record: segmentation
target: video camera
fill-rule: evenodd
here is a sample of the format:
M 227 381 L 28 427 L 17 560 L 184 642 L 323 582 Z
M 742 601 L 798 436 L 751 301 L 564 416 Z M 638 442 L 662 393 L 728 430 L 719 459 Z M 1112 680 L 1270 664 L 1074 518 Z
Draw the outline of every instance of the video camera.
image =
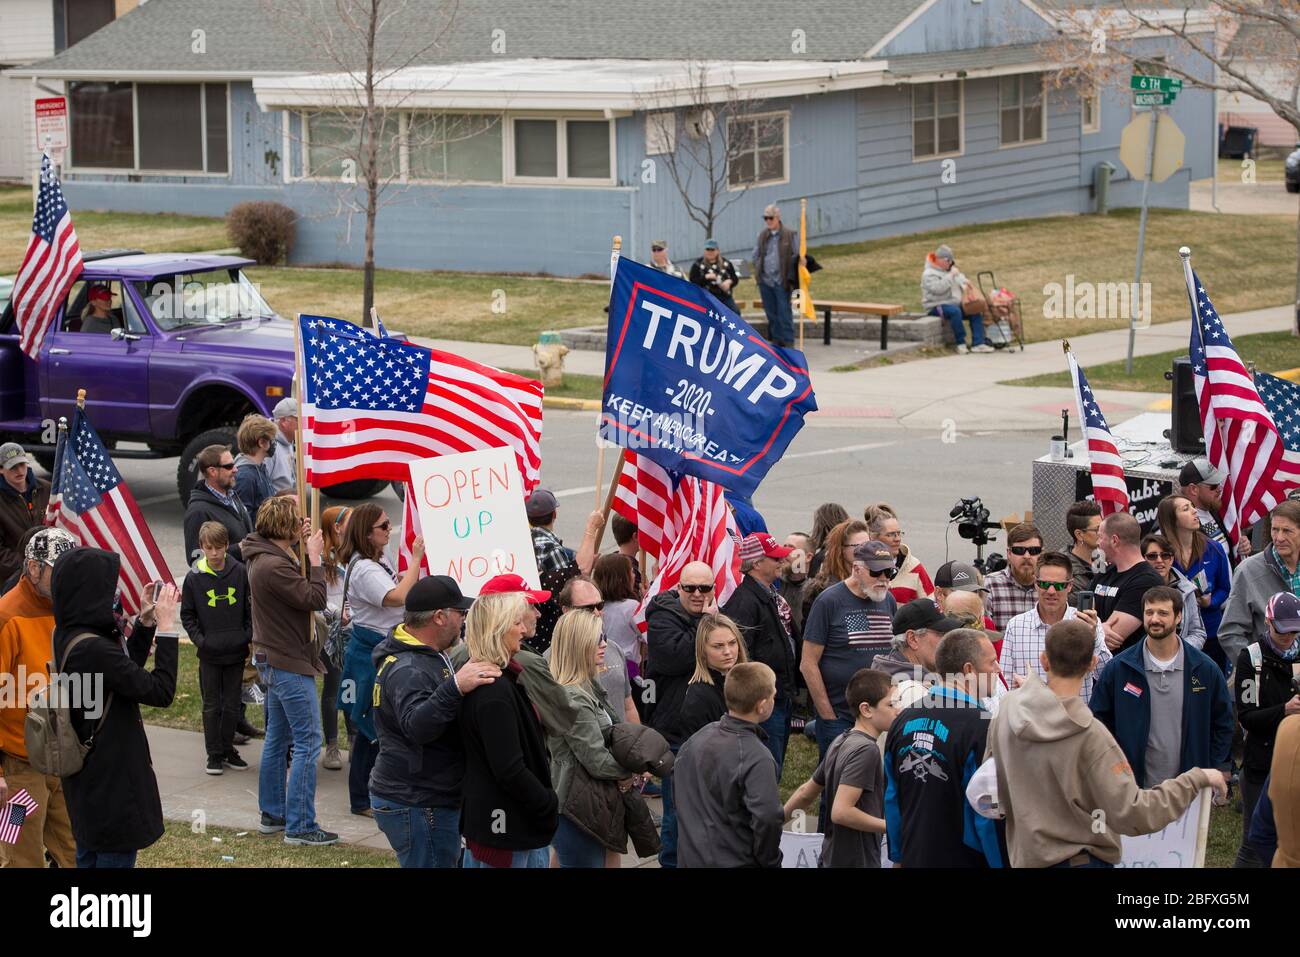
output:
M 989 510 L 978 497 L 961 498 L 950 511 L 950 523 L 956 522 L 959 536 L 970 541 L 976 546 L 977 556 L 972 565 L 983 574 L 999 570 L 1006 566 L 1006 558 L 999 553 L 992 553 L 986 559 L 983 554 L 983 548 L 995 538 L 988 533 L 1000 527 L 999 523 L 989 521 L 990 514 Z

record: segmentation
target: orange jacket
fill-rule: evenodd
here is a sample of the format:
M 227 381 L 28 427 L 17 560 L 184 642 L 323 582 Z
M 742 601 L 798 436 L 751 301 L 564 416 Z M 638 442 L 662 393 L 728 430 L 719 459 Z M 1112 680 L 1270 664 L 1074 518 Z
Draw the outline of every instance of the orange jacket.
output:
M 48 667 L 52 656 L 53 610 L 50 600 L 42 597 L 24 576 L 10 592 L 0 598 L 0 752 L 26 760 L 24 724 L 28 694 L 48 681 Z M 33 687 L 33 680 L 40 684 Z

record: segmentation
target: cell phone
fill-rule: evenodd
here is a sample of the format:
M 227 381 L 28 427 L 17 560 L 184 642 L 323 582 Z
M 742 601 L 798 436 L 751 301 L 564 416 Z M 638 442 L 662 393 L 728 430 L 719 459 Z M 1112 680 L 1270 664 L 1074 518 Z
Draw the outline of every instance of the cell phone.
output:
M 1095 610 L 1095 592 L 1088 590 L 1082 590 L 1076 593 L 1076 607 L 1079 612 Z
M 163 587 L 163 582 L 157 581 L 152 584 L 152 594 L 151 603 L 157 604 L 159 598 Z

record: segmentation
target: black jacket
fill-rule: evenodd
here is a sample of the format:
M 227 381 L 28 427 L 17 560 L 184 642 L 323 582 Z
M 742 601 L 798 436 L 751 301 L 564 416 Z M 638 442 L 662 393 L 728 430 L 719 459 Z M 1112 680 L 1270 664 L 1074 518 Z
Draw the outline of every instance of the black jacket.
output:
M 229 539 L 228 554 L 243 562 L 240 543 L 243 539 L 254 531 L 253 518 L 232 488 L 233 508 L 222 502 L 209 490 L 205 481 L 200 477 L 191 493 L 184 518 L 183 527 L 187 567 L 202 554 L 197 538 L 202 524 L 208 521 L 218 521 L 226 527 Z
M 458 721 L 462 700 L 449 659 L 430 647 L 411 639 L 400 626 L 374 648 L 373 659 L 377 672 L 373 694 L 373 715 L 380 748 L 370 778 L 370 790 L 376 796 L 410 807 L 459 808 L 466 761 Z
M 1285 716 L 1285 703 L 1297 693 L 1292 683 L 1292 663 L 1281 659 L 1266 641 L 1260 640 L 1261 666 L 1257 687 L 1255 683 L 1256 674 L 1250 657 L 1249 646 L 1241 651 L 1236 663 L 1235 699 L 1238 719 L 1245 733 L 1244 766 L 1262 776 L 1268 773 L 1271 767 L 1274 738 L 1278 728 Z
M 62 780 L 74 836 L 79 849 L 124 853 L 147 847 L 163 836 L 163 818 L 160 797 L 139 705 L 169 707 L 174 697 L 178 660 L 177 637 L 158 637 L 153 671 L 144 670 L 156 629 L 136 625 L 124 650 L 111 612 L 121 562 L 117 554 L 92 548 L 78 548 L 61 556 L 54 566 L 51 585 L 55 624 L 53 648 L 57 663 L 73 637 L 89 632 L 98 635 L 74 647 L 63 670 L 83 691 L 90 690 L 91 718 L 81 709 L 73 708 L 73 724 L 83 742 L 92 735 L 110 691 L 113 698 L 81 771 Z
M 228 556 L 221 571 L 213 570 L 203 556 L 196 561 L 187 574 L 182 587 L 181 621 L 190 640 L 194 643 L 200 660 L 215 665 L 241 664 L 247 657 L 251 638 L 251 611 L 247 573 L 244 564 Z
M 0 581 L 8 578 L 22 567 L 23 557 L 17 546 L 23 534 L 29 529 L 43 524 L 50 494 L 50 483 L 37 477 L 29 465 L 26 480 L 28 486 L 26 493 L 19 493 L 4 479 L 0 477 Z
M 714 683 L 694 682 L 687 685 L 682 705 L 679 712 L 674 733 L 676 743 L 684 742 L 705 726 L 720 719 L 727 711 L 724 694 L 725 676 L 719 672 L 709 669 Z
M 771 590 L 750 575 L 746 575 L 722 609 L 723 613 L 734 620 L 740 627 L 746 642 L 750 660 L 767 664 L 775 672 L 778 701 L 792 697 L 796 690 L 795 675 L 797 671 L 792 640 L 787 633 L 777 608 L 776 600 Z
M 646 611 L 647 633 L 647 660 L 645 677 L 654 682 L 651 697 L 654 705 L 649 709 L 650 725 L 663 734 L 674 747 L 681 742 L 675 736 L 677 717 L 685 696 L 687 683 L 696 668 L 695 649 L 696 634 L 701 616 L 690 615 L 683 607 L 677 591 L 665 591 L 652 599 Z
M 679 751 L 673 774 L 673 792 L 677 810 L 679 866 L 720 868 L 781 866 L 780 839 L 785 815 L 779 794 L 775 762 L 764 741 L 767 736 L 759 726 L 727 715 L 697 732 Z
M 551 782 L 543 730 L 519 677 L 519 666 L 511 662 L 495 682 L 473 689 L 463 700 L 460 725 L 466 760 L 461 823 L 462 836 L 487 847 L 517 851 L 548 846 L 558 825 L 558 801 Z

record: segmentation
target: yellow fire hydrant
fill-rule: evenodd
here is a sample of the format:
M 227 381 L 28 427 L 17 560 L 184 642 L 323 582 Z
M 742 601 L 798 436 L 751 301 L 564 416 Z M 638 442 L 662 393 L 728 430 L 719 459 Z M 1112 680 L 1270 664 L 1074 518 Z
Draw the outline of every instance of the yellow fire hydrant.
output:
M 542 383 L 546 387 L 558 387 L 563 385 L 564 357 L 570 350 L 563 344 L 558 333 L 553 331 L 545 331 L 540 334 L 539 341 L 532 347 L 537 368 L 540 370 Z

